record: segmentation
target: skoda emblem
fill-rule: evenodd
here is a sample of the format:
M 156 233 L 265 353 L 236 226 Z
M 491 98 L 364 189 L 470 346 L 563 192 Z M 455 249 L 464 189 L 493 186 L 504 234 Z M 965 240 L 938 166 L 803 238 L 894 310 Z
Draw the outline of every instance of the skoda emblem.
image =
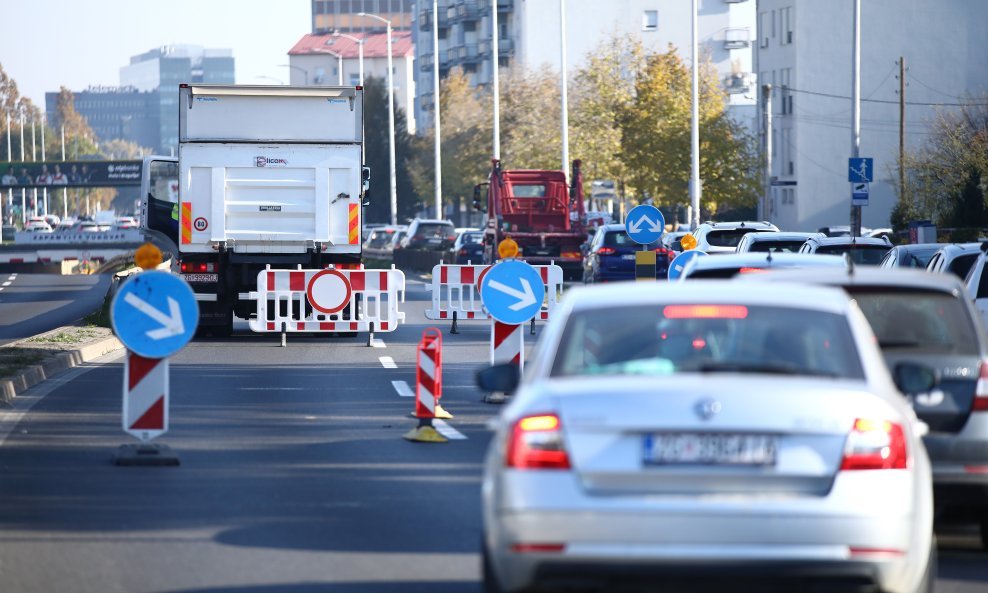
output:
M 709 420 L 721 410 L 721 403 L 708 397 L 697 402 L 694 407 L 694 410 L 700 419 L 705 420 Z

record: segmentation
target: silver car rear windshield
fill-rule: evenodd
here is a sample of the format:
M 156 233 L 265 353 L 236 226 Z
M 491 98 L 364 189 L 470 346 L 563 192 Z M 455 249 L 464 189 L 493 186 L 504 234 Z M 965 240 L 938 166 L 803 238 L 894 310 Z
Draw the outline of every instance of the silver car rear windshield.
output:
M 859 306 L 871 325 L 881 348 L 901 352 L 952 354 L 978 356 L 980 350 L 974 326 L 979 320 L 973 319 L 961 298 L 938 291 L 922 290 L 905 290 L 900 288 L 857 286 L 845 288 L 857 301 Z
M 743 373 L 820 376 L 863 379 L 864 374 L 846 317 L 836 314 L 807 309 L 731 304 L 683 304 L 596 309 L 574 312 L 569 319 L 558 348 L 551 375 L 557 377 L 608 375 L 670 375 L 678 373 Z

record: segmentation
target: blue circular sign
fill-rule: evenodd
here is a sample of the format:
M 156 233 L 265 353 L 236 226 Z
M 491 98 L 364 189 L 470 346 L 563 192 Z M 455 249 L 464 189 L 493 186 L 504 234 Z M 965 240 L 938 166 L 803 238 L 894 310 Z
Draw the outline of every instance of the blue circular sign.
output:
M 627 233 L 632 240 L 640 244 L 647 245 L 656 241 L 663 235 L 665 224 L 664 217 L 659 209 L 651 205 L 642 204 L 632 209 L 627 216 L 625 226 Z
M 110 308 L 111 322 L 114 332 L 127 349 L 146 358 L 167 358 L 182 349 L 193 337 L 198 323 L 199 309 L 192 290 L 186 282 L 177 276 L 167 272 L 154 270 L 140 273 L 127 280 L 116 293 Z
M 706 252 L 693 249 L 683 252 L 670 262 L 668 270 L 668 280 L 677 280 L 682 274 L 689 262 L 698 257 L 707 255 Z
M 545 289 L 541 275 L 530 265 L 520 260 L 506 260 L 491 266 L 485 275 L 480 287 L 481 301 L 492 317 L 499 322 L 512 325 L 520 325 L 532 319 L 541 309 L 545 294 Z

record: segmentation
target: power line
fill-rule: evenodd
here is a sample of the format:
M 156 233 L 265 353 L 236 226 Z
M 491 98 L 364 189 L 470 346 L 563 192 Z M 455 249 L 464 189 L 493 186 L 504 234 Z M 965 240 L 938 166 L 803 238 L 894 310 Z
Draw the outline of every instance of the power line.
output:
M 937 102 L 912 102 L 906 101 L 906 105 L 923 106 L 950 106 L 959 107 L 982 106 L 988 106 L 988 102 L 975 102 L 959 103 Z M 848 96 L 797 89 L 789 87 L 785 90 L 792 92 L 838 99 L 851 100 Z M 862 99 L 863 102 L 899 105 L 899 101 L 895 100 Z

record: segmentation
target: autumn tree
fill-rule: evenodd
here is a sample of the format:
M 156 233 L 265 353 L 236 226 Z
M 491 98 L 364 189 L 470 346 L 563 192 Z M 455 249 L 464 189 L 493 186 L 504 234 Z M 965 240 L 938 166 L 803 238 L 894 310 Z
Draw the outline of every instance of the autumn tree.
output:
M 669 206 L 687 205 L 689 201 L 689 188 L 691 148 L 691 72 L 674 48 L 670 47 L 667 52 L 649 55 L 635 83 L 635 95 L 628 108 L 623 111 L 620 122 L 622 151 L 621 159 L 634 186 L 654 199 L 657 204 Z M 709 63 L 701 64 L 699 91 L 700 175 L 702 182 L 703 208 L 711 215 L 724 208 L 755 205 L 760 189 L 756 145 L 742 127 L 731 119 L 726 112 L 724 92 L 721 88 L 715 70 Z
M 501 139 L 501 156 L 505 169 L 541 169 L 558 170 L 561 166 L 561 102 L 558 73 L 547 68 L 531 71 L 513 67 L 501 81 L 500 121 Z

